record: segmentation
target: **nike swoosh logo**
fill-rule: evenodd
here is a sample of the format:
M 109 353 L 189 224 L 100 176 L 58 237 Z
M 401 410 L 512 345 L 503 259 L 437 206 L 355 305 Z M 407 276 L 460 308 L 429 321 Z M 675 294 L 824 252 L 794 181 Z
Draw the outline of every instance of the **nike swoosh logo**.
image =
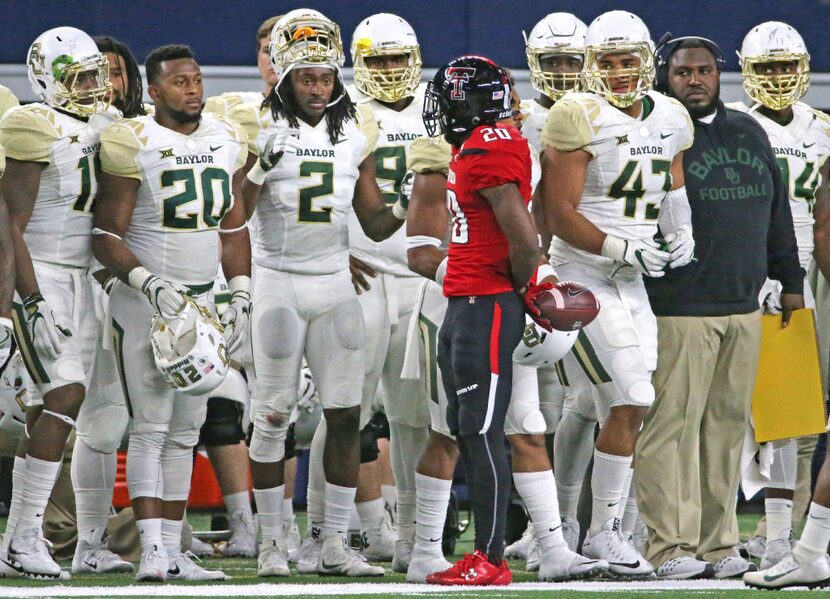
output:
M 23 573 L 23 567 L 20 565 L 5 559 L 0 558 L 0 562 L 1 560 L 5 565 L 19 573 Z
M 673 133 L 663 134 L 661 132 L 660 137 L 661 139 L 665 139 L 673 135 Z
M 344 138 L 342 139 L 338 139 L 338 140 L 333 142 L 333 145 L 337 145 L 344 142 L 348 140 L 348 138 Z
M 213 152 L 223 147 L 220 145 L 215 147 L 214 146 L 210 146 L 210 151 Z
M 576 290 L 571 288 L 569 288 L 567 292 L 569 297 L 576 297 L 584 293 L 585 289 L 580 289 Z
M 818 142 L 814 142 L 811 144 L 804 143 L 803 145 L 804 149 L 807 149 L 815 145 Z
M 327 564 L 324 558 L 322 561 L 322 566 L 324 569 L 335 568 L 333 567 L 338 567 L 343 564 L 338 563 L 336 564 Z
M 608 502 L 607 507 L 613 507 L 618 505 L 620 503 L 618 502 L 612 502 L 614 503 L 609 503 Z
M 560 525 L 554 528 L 549 528 L 550 533 L 551 532 L 554 532 L 562 527 L 561 523 Z
M 92 568 L 92 569 L 96 569 L 97 567 L 97 562 L 93 560 L 90 560 L 84 559 L 83 562 L 86 565 Z
M 175 567 L 175 569 L 168 569 L 168 575 L 178 575 L 180 574 L 180 570 L 177 564 Z
M 621 562 L 609 562 L 610 565 L 617 566 L 634 569 L 639 567 L 640 566 L 640 562 L 639 560 L 634 562 L 629 563 Z
M 764 575 L 764 580 L 768 582 L 772 582 L 781 578 L 797 570 L 799 568 L 797 567 L 790 570 L 780 574 L 776 575 Z
M 440 536 L 439 538 L 430 538 L 430 542 L 437 542 L 441 541 L 441 540 Z

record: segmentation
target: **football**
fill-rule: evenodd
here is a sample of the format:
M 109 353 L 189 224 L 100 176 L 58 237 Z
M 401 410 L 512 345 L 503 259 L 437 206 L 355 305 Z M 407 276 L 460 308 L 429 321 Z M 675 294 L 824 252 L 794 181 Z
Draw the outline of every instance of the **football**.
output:
M 539 295 L 535 302 L 542 315 L 550 321 L 553 328 L 560 331 L 572 331 L 580 329 L 592 322 L 600 310 L 599 302 L 591 291 L 580 283 L 569 281 L 563 281 L 554 286 L 551 290 L 546 291 Z

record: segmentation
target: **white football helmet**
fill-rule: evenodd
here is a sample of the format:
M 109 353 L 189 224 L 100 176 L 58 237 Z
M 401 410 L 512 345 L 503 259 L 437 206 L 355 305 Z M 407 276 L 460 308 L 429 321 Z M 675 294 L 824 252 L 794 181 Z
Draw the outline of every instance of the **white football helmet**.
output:
M 751 29 L 744 39 L 738 56 L 742 71 L 743 87 L 748 96 L 754 101 L 774 110 L 780 110 L 796 103 L 807 92 L 810 82 L 810 57 L 803 39 L 795 29 L 786 23 L 770 20 Z M 797 64 L 795 72 L 788 74 L 765 74 L 763 65 L 772 63 L 793 61 Z
M 19 351 L 15 351 L 9 359 L 7 366 L 0 376 L 0 433 L 3 433 L 16 436 L 22 432 L 25 426 L 25 418 L 24 407 L 27 403 L 27 397 L 29 386 L 33 384 L 24 365 L 22 357 Z
M 652 85 L 655 76 L 654 53 L 654 45 L 647 27 L 639 17 L 627 11 L 614 10 L 601 14 L 588 26 L 585 37 L 585 61 L 582 75 L 585 88 L 605 98 L 612 104 L 621 108 L 629 107 L 645 95 Z M 640 61 L 639 67 L 608 72 L 600 69 L 598 62 L 602 56 L 619 53 L 636 55 Z M 629 91 L 622 93 L 614 92 L 607 84 L 608 75 L 637 79 L 633 91 L 629 83 Z
M 548 332 L 535 323 L 530 317 L 526 315 L 526 324 L 521 342 L 516 347 L 513 354 L 514 363 L 529 366 L 539 367 L 559 361 L 568 353 L 576 342 L 579 331 L 563 331 L 555 330 Z
M 394 102 L 413 95 L 421 80 L 422 59 L 418 42 L 414 30 L 403 18 L 387 13 L 379 13 L 362 20 L 354 32 L 351 47 L 351 55 L 354 67 L 354 83 L 358 90 L 367 95 L 384 102 Z M 389 69 L 381 68 L 368 68 L 365 58 L 384 55 L 408 55 L 408 63 L 406 67 Z
M 528 65 L 531 73 L 531 84 L 537 90 L 555 101 L 569 91 L 578 89 L 580 73 L 554 73 L 543 70 L 540 62 L 551 56 L 563 54 L 577 56 L 584 63 L 584 53 L 586 26 L 583 21 L 568 12 L 550 13 L 535 25 L 529 35 L 524 32 Z
M 106 110 L 109 105 L 112 94 L 112 86 L 108 76 L 109 69 L 107 59 L 103 56 L 90 36 L 78 29 L 71 27 L 58 27 L 44 32 L 32 44 L 27 54 L 28 76 L 33 92 L 50 106 L 71 112 L 80 116 L 87 116 Z M 86 89 L 76 89 L 80 76 L 92 72 L 94 79 L 93 87 Z
M 164 375 L 171 387 L 186 394 L 196 396 L 207 395 L 215 389 L 224 381 L 229 369 L 229 358 L 221 328 L 206 308 L 196 303 L 191 297 L 184 296 L 186 301 L 184 307 L 176 319 L 169 322 L 157 315 L 153 320 L 150 333 L 156 368 Z
M 270 40 L 270 54 L 273 67 L 278 79 L 277 88 L 291 69 L 300 66 L 310 66 L 327 67 L 339 72 L 345 62 L 345 55 L 338 25 L 316 10 L 302 8 L 290 11 L 281 17 L 273 27 Z

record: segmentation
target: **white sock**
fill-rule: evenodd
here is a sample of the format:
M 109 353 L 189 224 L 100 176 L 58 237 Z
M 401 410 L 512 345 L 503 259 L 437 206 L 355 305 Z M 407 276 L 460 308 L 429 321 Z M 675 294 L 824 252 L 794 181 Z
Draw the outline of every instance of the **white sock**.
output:
M 258 519 L 263 541 L 273 539 L 281 539 L 283 535 L 282 526 L 282 503 L 284 499 L 284 484 L 277 487 L 265 489 L 253 489 L 254 495 L 257 507 Z
M 43 515 L 61 466 L 61 461 L 53 462 L 41 460 L 27 454 L 24 473 L 25 482 L 23 488 L 19 518 L 15 528 L 15 534 L 19 534 L 25 530 L 33 528 L 42 528 Z
M 322 417 L 313 437 L 309 452 L 309 474 L 307 492 L 307 518 L 309 534 L 315 529 L 322 530 L 325 516 L 325 476 L 323 462 L 323 456 L 327 426 L 326 420 Z
M 161 533 L 163 545 L 168 556 L 173 557 L 181 553 L 182 520 L 172 520 L 163 518 L 160 519 L 161 525 Z
M 294 523 L 294 517 L 293 498 L 286 497 L 283 502 L 282 514 L 282 518 L 283 524 L 286 529 L 291 527 Z
M 616 515 L 621 520 L 623 519 L 632 484 L 633 468 L 629 468 L 620 496 L 621 498 L 618 511 Z
M 636 526 L 639 519 L 639 510 L 636 495 L 633 491 L 634 487 L 632 485 L 632 490 L 629 495 L 625 505 L 624 513 L 622 519 L 622 530 L 626 532 L 632 532 Z
M 427 427 L 414 427 L 399 423 L 390 422 L 390 460 L 395 482 L 394 491 L 396 495 L 394 505 L 399 539 L 410 541 L 414 539 L 415 531 L 416 495 L 415 472 L 419 460 L 423 452 L 429 437 L 429 433 Z M 382 487 L 385 500 L 389 503 L 386 486 Z
M 385 484 L 381 484 L 381 495 L 384 502 L 387 505 L 395 512 L 397 507 L 397 493 L 395 485 Z
M 594 463 L 591 484 L 593 494 L 592 509 L 592 518 L 589 530 L 592 533 L 598 532 L 608 520 L 616 517 L 619 511 L 623 488 L 630 472 L 633 456 L 618 456 L 594 450 Z
M 148 519 L 137 520 L 136 525 L 138 530 L 142 553 L 147 553 L 155 547 L 161 552 L 166 554 L 162 536 L 162 518 L 152 518 Z
M 78 436 L 74 445 L 71 464 L 71 478 L 75 497 L 78 539 L 91 543 L 94 538 L 99 539 L 106 526 L 111 506 L 117 466 L 117 457 L 115 453 L 104 453 L 93 450 Z
M 351 513 L 354 505 L 354 500 L 356 492 L 356 488 L 352 487 L 344 487 L 327 482 L 325 484 L 325 514 L 323 530 L 324 537 L 337 536 L 342 536 L 348 533 Z
M 791 529 L 792 523 L 792 517 L 793 501 L 788 499 L 780 498 L 767 498 L 765 501 L 765 511 L 767 526 L 767 541 L 779 539 L 782 533 Z
M 811 502 L 806 524 L 800 539 L 795 545 L 794 554 L 798 562 L 802 564 L 817 560 L 826 554 L 830 538 L 830 508 Z
M 223 498 L 228 514 L 232 514 L 240 510 L 245 513 L 252 515 L 252 510 L 249 492 L 247 491 L 240 491 L 240 492 L 224 495 Z
M 380 527 L 385 516 L 385 508 L 383 498 L 376 498 L 378 499 L 355 503 L 361 524 L 362 529 L 372 529 Z
M 535 536 L 543 549 L 553 548 L 567 545 L 562 535 L 561 522 L 555 490 L 556 486 L 552 470 L 538 472 L 531 472 L 513 473 L 513 477 L 517 491 L 523 500 L 531 520 Z
M 24 474 L 26 461 L 24 457 L 15 456 L 12 474 L 12 485 L 11 501 L 5 531 L 2 538 L 2 553 L 5 554 L 12 539 L 16 525 L 18 521 L 22 499 L 23 487 L 25 483 Z
M 554 470 L 556 475 L 557 493 L 560 509 L 560 513 L 563 518 L 576 519 L 579 500 L 587 468 L 594 450 L 594 431 L 597 423 L 570 412 L 566 412 L 558 425 L 554 439 Z
M 410 541 L 414 539 L 416 524 L 416 491 L 410 492 L 397 491 L 396 513 L 396 521 L 398 533 L 397 538 Z
M 557 498 L 560 509 L 560 514 L 562 518 L 569 518 L 573 520 L 577 520 L 577 514 L 579 501 L 583 484 L 582 481 L 577 483 L 567 484 L 557 483 Z
M 442 556 L 442 539 L 448 504 L 451 492 L 452 480 L 445 480 L 422 475 L 416 472 L 416 530 L 415 541 L 417 550 L 438 556 Z

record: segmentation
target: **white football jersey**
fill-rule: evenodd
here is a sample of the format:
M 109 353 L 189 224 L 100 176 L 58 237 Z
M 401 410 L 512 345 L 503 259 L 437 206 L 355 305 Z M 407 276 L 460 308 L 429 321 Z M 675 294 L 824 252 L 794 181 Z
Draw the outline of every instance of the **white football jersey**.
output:
M 47 164 L 41 172 L 38 193 L 32 214 L 24 233 L 24 238 L 32 258 L 39 261 L 80 268 L 88 268 L 93 258 L 91 248 L 92 210 L 100 167 L 99 154 L 101 132 L 120 116 L 115 109 L 90 117 L 87 121 L 58 111 L 42 102 L 10 109 L 0 123 L 0 143 L 5 149 L 7 158 Z
M 347 269 L 349 240 L 348 220 L 359 172 L 357 167 L 371 152 L 376 142 L 377 126 L 368 110 L 361 109 L 357 118 L 344 123 L 343 132 L 335 144 L 331 142 L 325 117 L 314 128 L 300 120 L 298 130 L 300 149 L 287 151 L 278 164 L 267 174 L 256 207 L 258 221 L 257 248 L 253 258 L 255 264 L 269 269 L 300 274 L 332 274 Z M 290 126 L 285 119 L 274 120 L 269 108 L 261 109 L 255 104 L 243 104 L 231 110 L 229 116 L 248 132 L 250 152 L 259 156 L 271 134 Z
M 233 205 L 232 180 L 235 172 L 244 165 L 247 154 L 247 137 L 244 131 L 228 119 L 217 115 L 204 114 L 197 129 L 189 135 L 179 133 L 158 124 L 152 116 L 124 119 L 108 129 L 102 137 L 101 161 L 103 170 L 111 174 L 140 180 L 136 204 L 124 242 L 147 269 L 164 279 L 188 285 L 199 286 L 211 283 L 216 277 L 221 250 L 219 236 L 220 221 Z
M 572 93 L 559 100 L 551 109 L 542 137 L 542 145 L 562 151 L 584 150 L 592 156 L 587 168 L 583 193 L 577 210 L 604 232 L 625 239 L 653 238 L 657 231 L 657 217 L 662 200 L 672 185 L 671 164 L 675 155 L 691 146 L 693 139 L 693 125 L 686 109 L 678 102 L 661 94 L 652 92 L 643 101 L 643 114 L 638 118 L 629 117 L 600 96 L 589 93 Z M 550 246 L 553 262 L 580 262 L 600 266 L 611 266 L 611 260 L 575 248 L 555 236 Z
M 793 119 L 786 125 L 781 125 L 764 115 L 758 109 L 751 109 L 742 103 L 729 103 L 727 107 L 742 111 L 754 117 L 767 133 L 788 191 L 801 266 L 809 270 L 814 245 L 813 238 L 813 209 L 816 191 L 821 183 L 820 167 L 830 156 L 830 118 L 824 113 L 799 102 L 793 105 Z
M 349 94 L 357 102 L 371 108 L 379 127 L 378 140 L 374 153 L 376 168 L 376 178 L 386 203 L 390 205 L 397 201 L 401 181 L 407 171 L 406 165 L 409 146 L 415 139 L 427 135 L 422 117 L 425 83 L 417 88 L 412 101 L 404 110 L 398 112 L 364 95 L 353 87 L 349 87 Z M 380 271 L 400 276 L 418 276 L 409 270 L 407 263 L 405 227 L 402 227 L 389 238 L 381 242 L 374 242 L 366 236 L 353 210 L 349 217 L 349 241 L 351 254 Z
M 541 140 L 541 134 L 546 122 L 548 114 L 550 109 L 542 106 L 536 99 L 521 101 L 520 109 L 524 117 L 522 124 L 522 133 L 529 143 L 538 153 L 542 153 Z

